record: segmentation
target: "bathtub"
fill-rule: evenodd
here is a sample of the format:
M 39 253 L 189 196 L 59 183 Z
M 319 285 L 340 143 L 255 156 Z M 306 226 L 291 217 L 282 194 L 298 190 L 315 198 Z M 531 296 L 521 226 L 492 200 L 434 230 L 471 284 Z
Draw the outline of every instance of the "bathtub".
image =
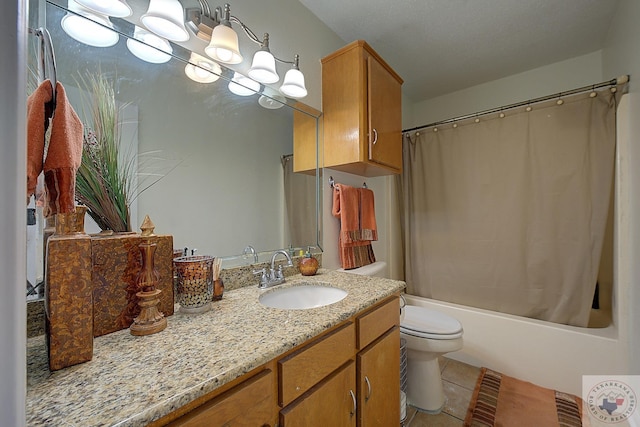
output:
M 626 352 L 624 343 L 619 340 L 617 328 L 613 325 L 603 328 L 582 328 L 563 325 L 434 300 L 406 294 L 407 304 L 426 307 L 443 312 L 457 319 L 462 323 L 464 331 L 464 345 L 462 350 L 447 355 L 447 357 L 475 366 L 489 368 L 517 378 L 550 388 L 578 395 L 582 394 L 582 375 L 602 375 L 625 374 L 627 362 L 624 356 Z

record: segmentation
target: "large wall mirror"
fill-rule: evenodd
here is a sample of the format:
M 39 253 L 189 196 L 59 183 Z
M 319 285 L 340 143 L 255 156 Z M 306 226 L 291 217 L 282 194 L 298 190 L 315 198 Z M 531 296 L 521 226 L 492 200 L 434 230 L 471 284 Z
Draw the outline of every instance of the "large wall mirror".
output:
M 227 266 L 253 262 L 242 256 L 244 248 L 250 245 L 259 253 L 271 254 L 275 249 L 288 248 L 321 247 L 321 179 L 318 168 L 306 173 L 293 173 L 292 166 L 294 112 L 318 123 L 318 117 L 296 99 L 282 98 L 263 85 L 251 96 L 239 96 L 229 91 L 228 85 L 234 70 L 221 65 L 220 77 L 213 83 L 199 83 L 188 78 L 185 71 L 192 50 L 201 50 L 207 44 L 200 40 L 171 44 L 173 52 L 166 63 L 150 63 L 137 58 L 127 47 L 127 42 L 133 36 L 139 16 L 147 10 L 149 0 L 127 0 L 135 13 L 129 18 L 110 18 L 119 40 L 111 47 L 92 47 L 75 40 L 62 30 L 61 22 L 66 15 L 77 16 L 72 9 L 73 0 L 32 0 L 30 4 L 30 27 L 47 27 L 54 47 L 58 82 L 62 83 L 74 108 L 82 118 L 88 114 L 83 104 L 87 90 L 81 81 L 89 75 L 102 75 L 112 83 L 117 102 L 123 106 L 123 141 L 139 152 L 138 175 L 152 173 L 163 175 L 160 180 L 139 195 L 132 210 L 136 230 L 147 213 L 156 225 L 156 233 L 174 235 L 174 247 L 197 249 L 197 253 L 223 257 Z M 39 41 L 32 36 L 29 61 L 31 72 L 37 64 Z M 247 62 L 259 47 L 241 38 L 245 35 L 238 31 Z M 202 7 L 198 1 L 182 0 L 185 9 Z M 288 68 L 279 66 L 281 77 Z M 155 158 L 151 165 L 144 159 Z M 29 251 L 38 251 L 30 245 Z

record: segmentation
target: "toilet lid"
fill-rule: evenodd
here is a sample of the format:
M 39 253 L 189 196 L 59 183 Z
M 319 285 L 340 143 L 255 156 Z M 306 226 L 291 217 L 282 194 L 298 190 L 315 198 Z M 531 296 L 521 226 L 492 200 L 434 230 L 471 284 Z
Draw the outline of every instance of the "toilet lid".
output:
M 401 331 L 411 335 L 435 339 L 452 339 L 460 337 L 463 331 L 461 323 L 456 319 L 441 312 L 422 307 L 407 305 L 405 308 L 405 315 L 401 325 Z

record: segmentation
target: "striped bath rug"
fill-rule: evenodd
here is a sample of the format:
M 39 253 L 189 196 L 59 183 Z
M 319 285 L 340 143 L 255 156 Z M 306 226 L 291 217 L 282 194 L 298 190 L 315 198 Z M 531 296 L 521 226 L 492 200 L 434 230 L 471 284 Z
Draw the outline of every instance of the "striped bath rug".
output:
M 486 368 L 482 368 L 471 401 L 464 424 L 465 427 L 485 427 L 490 426 L 503 427 L 578 427 L 583 426 L 581 416 L 583 402 L 581 398 L 573 395 L 541 387 L 534 384 L 510 377 Z

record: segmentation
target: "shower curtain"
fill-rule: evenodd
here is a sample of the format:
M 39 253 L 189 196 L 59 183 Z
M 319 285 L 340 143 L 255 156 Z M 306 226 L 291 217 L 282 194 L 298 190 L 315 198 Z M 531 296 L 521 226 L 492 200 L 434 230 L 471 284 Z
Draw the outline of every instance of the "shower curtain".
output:
M 401 211 L 405 257 L 405 277 L 409 293 L 454 303 L 576 326 L 587 326 L 596 283 L 613 181 L 615 146 L 615 96 L 608 89 L 593 96 L 582 94 L 563 99 L 562 103 L 554 100 L 437 128 L 424 129 L 404 139 L 404 170 L 400 180 L 402 191 Z
M 315 246 L 317 243 L 316 228 L 316 176 L 293 172 L 293 159 L 292 155 L 287 155 L 282 157 L 282 162 L 284 177 L 284 183 L 285 209 L 286 214 L 285 223 L 285 242 L 292 247 L 296 247 Z

